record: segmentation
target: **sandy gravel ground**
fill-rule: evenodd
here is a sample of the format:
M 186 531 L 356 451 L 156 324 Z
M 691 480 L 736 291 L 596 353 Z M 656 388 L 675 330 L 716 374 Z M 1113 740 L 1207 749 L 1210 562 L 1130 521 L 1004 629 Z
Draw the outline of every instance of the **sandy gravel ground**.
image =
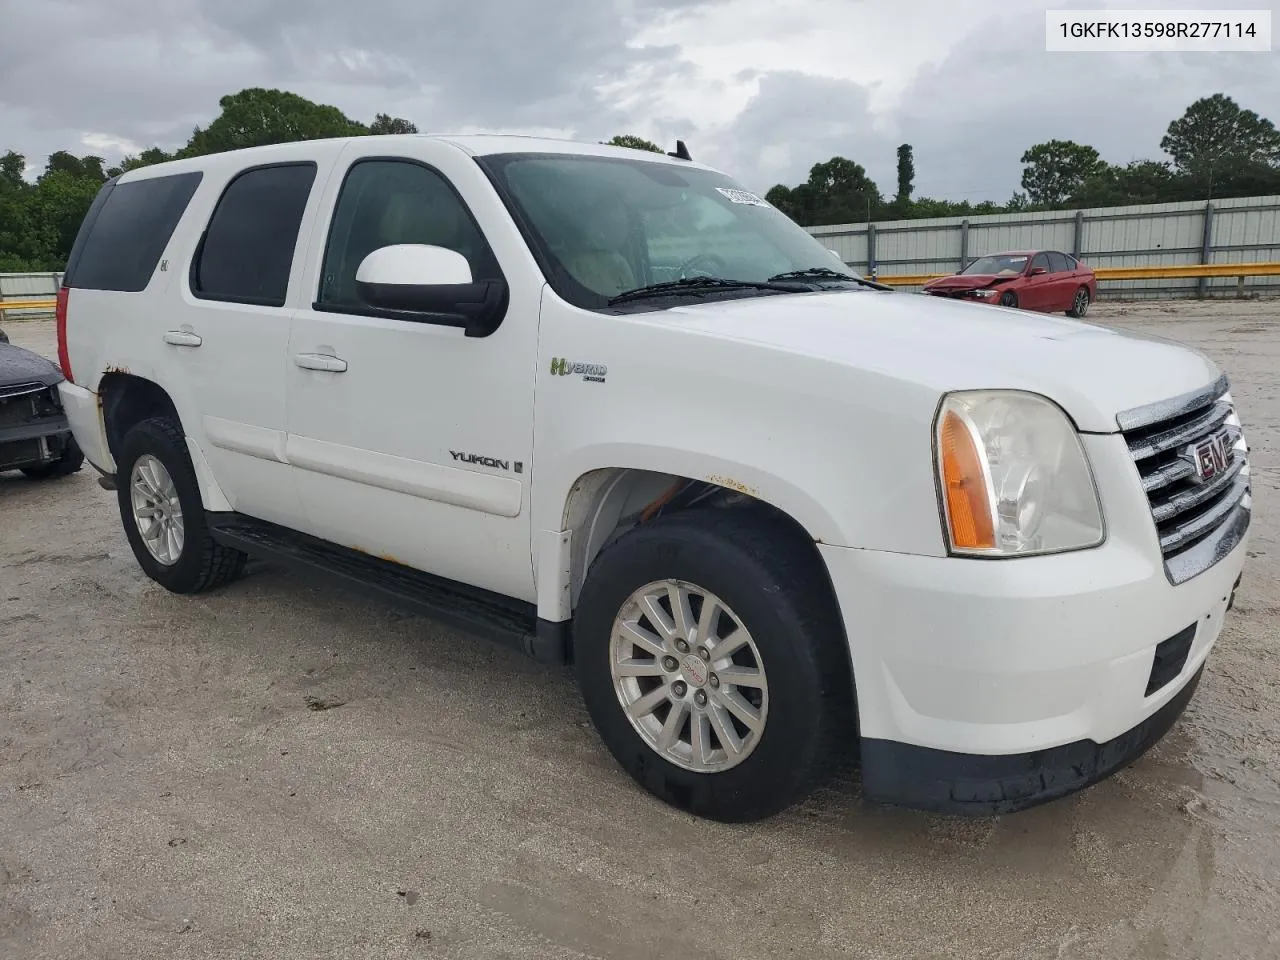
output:
M 1232 374 L 1253 452 L 1256 510 L 1251 562 L 1235 609 L 1189 712 L 1155 751 L 1121 774 L 1077 796 L 1016 816 L 967 821 L 863 806 L 851 781 L 770 822 L 735 828 L 692 820 L 646 797 L 616 768 L 595 736 L 569 677 L 480 642 L 262 565 L 227 590 L 195 599 L 173 597 L 141 576 L 122 535 L 112 495 L 97 487 L 92 470 L 43 486 L 9 474 L 0 483 L 0 958 L 468 958 L 937 958 L 1272 958 L 1280 956 L 1280 466 L 1280 302 L 1100 305 L 1094 320 L 1169 335 L 1204 349 Z M 50 323 L 9 324 L 12 340 L 54 353 Z M 344 701 L 337 709 L 310 711 L 306 697 Z

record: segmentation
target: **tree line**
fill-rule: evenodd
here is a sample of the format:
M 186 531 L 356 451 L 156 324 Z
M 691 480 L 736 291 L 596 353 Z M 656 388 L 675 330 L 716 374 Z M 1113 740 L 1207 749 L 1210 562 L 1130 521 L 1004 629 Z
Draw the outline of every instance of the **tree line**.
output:
M 804 226 L 879 220 L 978 215 L 1029 210 L 1107 206 L 1280 193 L 1280 134 L 1271 122 L 1220 93 L 1197 101 L 1170 125 L 1159 146 L 1169 160 L 1141 160 L 1118 166 L 1104 161 L 1094 147 L 1060 139 L 1034 145 L 1023 153 L 1021 188 L 1007 203 L 952 201 L 914 196 L 915 167 L 911 144 L 898 146 L 896 193 L 886 197 L 860 164 L 840 156 L 813 165 L 804 184 L 773 186 L 765 198 Z M 349 118 L 338 109 L 285 91 L 251 88 L 221 98 L 219 115 L 205 127 L 196 127 L 185 145 L 171 153 L 153 146 L 109 168 L 102 157 L 53 152 L 33 183 L 25 179 L 26 158 L 12 150 L 0 157 L 0 272 L 62 270 L 81 222 L 96 192 L 108 178 L 135 168 L 174 159 L 275 143 L 361 135 L 417 133 L 417 127 L 408 120 L 379 113 L 369 125 Z M 624 133 L 607 141 L 615 145 L 661 153 L 663 148 L 641 137 Z
M 26 157 L 11 150 L 0 157 L 0 272 L 54 271 L 63 269 L 80 224 L 96 193 L 107 179 L 129 170 L 170 160 L 276 143 L 361 135 L 417 133 L 417 127 L 407 120 L 380 113 L 368 125 L 347 117 L 336 107 L 318 104 L 286 91 L 251 88 L 220 98 L 220 114 L 205 127 L 196 127 L 185 145 L 170 153 L 156 146 L 127 157 L 117 166 L 108 168 L 99 156 L 77 156 L 65 151 L 53 152 L 33 184 L 25 180 Z
M 839 156 L 812 166 L 806 182 L 793 186 L 778 184 L 768 191 L 765 198 L 804 226 L 865 222 L 869 220 L 910 219 L 1201 200 L 1217 198 L 1280 194 L 1280 135 L 1273 123 L 1221 93 L 1197 100 L 1169 125 L 1159 145 L 1168 159 L 1144 159 L 1121 165 L 1106 162 L 1094 147 L 1058 138 L 1031 146 L 1022 155 L 1021 191 L 1002 204 L 991 201 L 972 203 L 913 196 L 915 169 L 911 144 L 901 144 L 897 151 L 897 189 L 893 197 L 886 197 L 860 164 Z

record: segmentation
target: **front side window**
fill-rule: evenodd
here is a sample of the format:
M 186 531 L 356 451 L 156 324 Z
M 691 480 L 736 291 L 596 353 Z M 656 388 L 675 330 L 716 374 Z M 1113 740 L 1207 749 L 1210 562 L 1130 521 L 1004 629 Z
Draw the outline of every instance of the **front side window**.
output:
M 503 196 L 547 272 L 549 282 L 564 299 L 587 310 L 607 307 L 612 297 L 650 285 L 702 276 L 758 286 L 724 287 L 725 295 L 742 296 L 776 291 L 764 287 L 783 275 L 799 274 L 817 284 L 858 287 L 860 278 L 807 232 L 775 208 L 720 173 L 653 160 L 555 154 L 504 154 L 482 157 L 479 161 Z
M 1053 272 L 1049 260 L 1048 254 L 1042 252 L 1035 256 L 1031 263 L 1031 269 L 1042 268 L 1047 272 Z
M 977 258 L 961 271 L 962 275 L 1010 277 L 1022 274 L 1027 269 L 1028 255 L 991 255 Z
M 214 211 L 192 265 L 190 281 L 192 292 L 197 298 L 270 306 L 284 306 L 300 225 L 316 174 L 316 164 L 307 162 L 248 169 L 228 184 Z
M 361 262 L 372 252 L 383 247 L 401 244 L 420 244 L 444 247 L 462 254 L 469 261 L 474 281 L 502 279 L 497 262 L 481 231 L 451 184 L 438 172 L 411 160 L 358 160 L 347 173 L 335 210 L 326 250 L 317 306 L 349 310 L 365 307 L 356 287 L 356 275 Z
M 1050 251 L 1049 256 L 1051 267 L 1050 272 L 1055 273 L 1062 273 L 1071 271 L 1073 269 L 1067 256 L 1059 252 L 1054 252 Z

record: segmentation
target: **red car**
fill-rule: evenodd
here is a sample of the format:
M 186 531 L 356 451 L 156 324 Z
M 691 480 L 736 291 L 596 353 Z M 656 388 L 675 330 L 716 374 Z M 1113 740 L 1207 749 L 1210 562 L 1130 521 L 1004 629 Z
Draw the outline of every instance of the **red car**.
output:
M 979 257 L 957 274 L 932 280 L 924 286 L 923 293 L 1043 312 L 1063 312 L 1072 317 L 1082 318 L 1097 295 L 1096 279 L 1092 270 L 1075 258 L 1058 251 L 1013 251 Z

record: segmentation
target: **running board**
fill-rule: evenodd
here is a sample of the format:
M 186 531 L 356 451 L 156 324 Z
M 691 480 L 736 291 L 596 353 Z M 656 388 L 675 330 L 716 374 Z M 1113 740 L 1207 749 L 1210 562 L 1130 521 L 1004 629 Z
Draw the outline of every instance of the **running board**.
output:
M 569 622 L 555 623 L 537 618 L 535 605 L 440 577 L 270 523 L 235 513 L 207 512 L 206 517 L 212 538 L 223 545 L 293 568 L 311 570 L 340 585 L 417 612 L 459 630 L 515 648 L 543 663 L 567 664 Z

